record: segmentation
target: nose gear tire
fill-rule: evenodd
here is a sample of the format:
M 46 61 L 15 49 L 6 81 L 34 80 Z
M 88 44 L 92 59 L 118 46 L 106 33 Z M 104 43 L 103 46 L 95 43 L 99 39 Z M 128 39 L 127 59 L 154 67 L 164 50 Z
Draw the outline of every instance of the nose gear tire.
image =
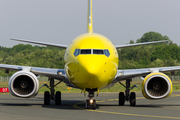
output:
M 90 100 L 86 100 L 86 106 L 85 104 L 86 109 L 90 109 Z
M 96 108 L 96 100 L 93 100 L 92 108 L 95 110 Z

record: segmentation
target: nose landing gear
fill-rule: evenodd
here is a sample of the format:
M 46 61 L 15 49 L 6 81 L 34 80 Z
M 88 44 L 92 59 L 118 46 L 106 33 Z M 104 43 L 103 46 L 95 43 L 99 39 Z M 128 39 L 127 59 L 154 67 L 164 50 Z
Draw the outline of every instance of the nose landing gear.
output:
M 89 99 L 86 100 L 85 107 L 87 109 L 96 109 L 96 100 L 92 99 L 94 96 L 94 92 L 98 90 L 96 89 L 87 89 L 87 88 L 84 90 L 88 91 L 89 94 L 88 95 Z
M 88 100 L 90 99 L 86 100 L 86 107 L 85 105 L 86 109 L 92 109 L 90 108 L 95 109 L 96 109 L 96 100 L 92 99 Z

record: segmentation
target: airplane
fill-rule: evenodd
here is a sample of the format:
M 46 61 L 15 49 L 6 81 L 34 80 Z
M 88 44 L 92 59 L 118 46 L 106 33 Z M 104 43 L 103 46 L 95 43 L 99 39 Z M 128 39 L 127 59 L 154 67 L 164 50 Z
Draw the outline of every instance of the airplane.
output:
M 61 91 L 55 91 L 55 86 L 63 82 L 70 87 L 76 88 L 88 93 L 88 98 L 85 103 L 85 107 L 88 109 L 96 109 L 96 100 L 92 98 L 94 98 L 96 91 L 98 96 L 101 89 L 112 87 L 116 82 L 125 87 L 125 92 L 119 92 L 119 106 L 123 106 L 126 101 L 130 102 L 130 106 L 136 106 L 136 96 L 135 92 L 129 92 L 137 85 L 131 86 L 132 78 L 141 76 L 143 80 L 142 85 L 142 92 L 145 98 L 153 100 L 162 99 L 167 97 L 171 95 L 172 91 L 172 84 L 171 79 L 164 72 L 172 72 L 180 70 L 180 66 L 168 67 L 152 68 L 132 69 L 124 70 L 118 69 L 118 54 L 117 49 L 118 49 L 136 46 L 167 42 L 166 40 L 160 41 L 141 43 L 130 44 L 124 45 L 113 45 L 109 39 L 103 35 L 99 34 L 93 32 L 93 21 L 92 4 L 92 0 L 88 0 L 88 6 L 87 29 L 87 33 L 81 35 L 77 37 L 72 41 L 70 45 L 55 44 L 51 43 L 41 42 L 28 40 L 16 39 L 10 39 L 12 40 L 42 45 L 49 46 L 66 49 L 64 57 L 65 63 L 64 69 L 43 68 L 37 67 L 25 66 L 2 64 L 0 64 L 0 69 L 4 69 L 7 74 L 10 70 L 17 71 L 10 77 L 8 85 L 9 90 L 10 94 L 17 97 L 26 98 L 35 97 L 38 93 L 39 89 L 39 85 L 38 76 L 47 76 L 50 83 L 49 87 L 47 84 L 41 85 L 48 87 L 51 91 L 44 91 L 44 105 L 49 105 L 51 100 L 55 100 L 55 105 L 61 105 Z M 125 80 L 125 85 L 121 83 Z M 55 84 L 55 80 L 59 81 Z

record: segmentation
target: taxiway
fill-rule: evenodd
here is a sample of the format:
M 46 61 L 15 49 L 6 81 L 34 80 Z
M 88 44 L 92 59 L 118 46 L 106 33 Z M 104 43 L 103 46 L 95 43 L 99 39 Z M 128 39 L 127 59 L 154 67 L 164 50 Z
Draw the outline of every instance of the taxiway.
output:
M 38 119 L 47 120 L 54 120 L 58 119 L 63 120 L 107 120 L 114 119 L 138 120 L 142 120 L 147 119 L 145 120 L 174 119 L 180 119 L 180 92 L 173 92 L 171 96 L 168 98 L 160 100 L 148 100 L 144 98 L 140 92 L 137 92 L 137 102 L 135 107 L 131 107 L 127 101 L 124 106 L 118 106 L 118 93 L 100 93 L 99 96 L 94 98 L 97 100 L 97 110 L 89 110 L 85 109 L 85 102 L 86 98 L 83 94 L 77 93 L 62 93 L 62 106 L 56 106 L 52 100 L 51 105 L 47 106 L 43 105 L 43 94 L 39 94 L 34 98 L 26 99 L 18 98 L 14 97 L 9 94 L 0 94 L 0 119 L 12 120 L 34 120 Z

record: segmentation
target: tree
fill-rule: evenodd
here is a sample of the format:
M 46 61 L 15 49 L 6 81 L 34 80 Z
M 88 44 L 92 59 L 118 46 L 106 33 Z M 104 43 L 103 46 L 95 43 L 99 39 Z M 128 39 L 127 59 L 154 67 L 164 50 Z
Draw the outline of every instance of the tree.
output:
M 157 32 L 151 31 L 146 33 L 145 33 L 142 37 L 135 42 L 139 43 L 148 42 L 156 41 L 165 40 L 169 40 L 170 41 L 169 37 L 165 35 L 166 36 L 164 36 Z
M 134 44 L 134 41 L 132 40 L 130 40 L 129 44 Z

